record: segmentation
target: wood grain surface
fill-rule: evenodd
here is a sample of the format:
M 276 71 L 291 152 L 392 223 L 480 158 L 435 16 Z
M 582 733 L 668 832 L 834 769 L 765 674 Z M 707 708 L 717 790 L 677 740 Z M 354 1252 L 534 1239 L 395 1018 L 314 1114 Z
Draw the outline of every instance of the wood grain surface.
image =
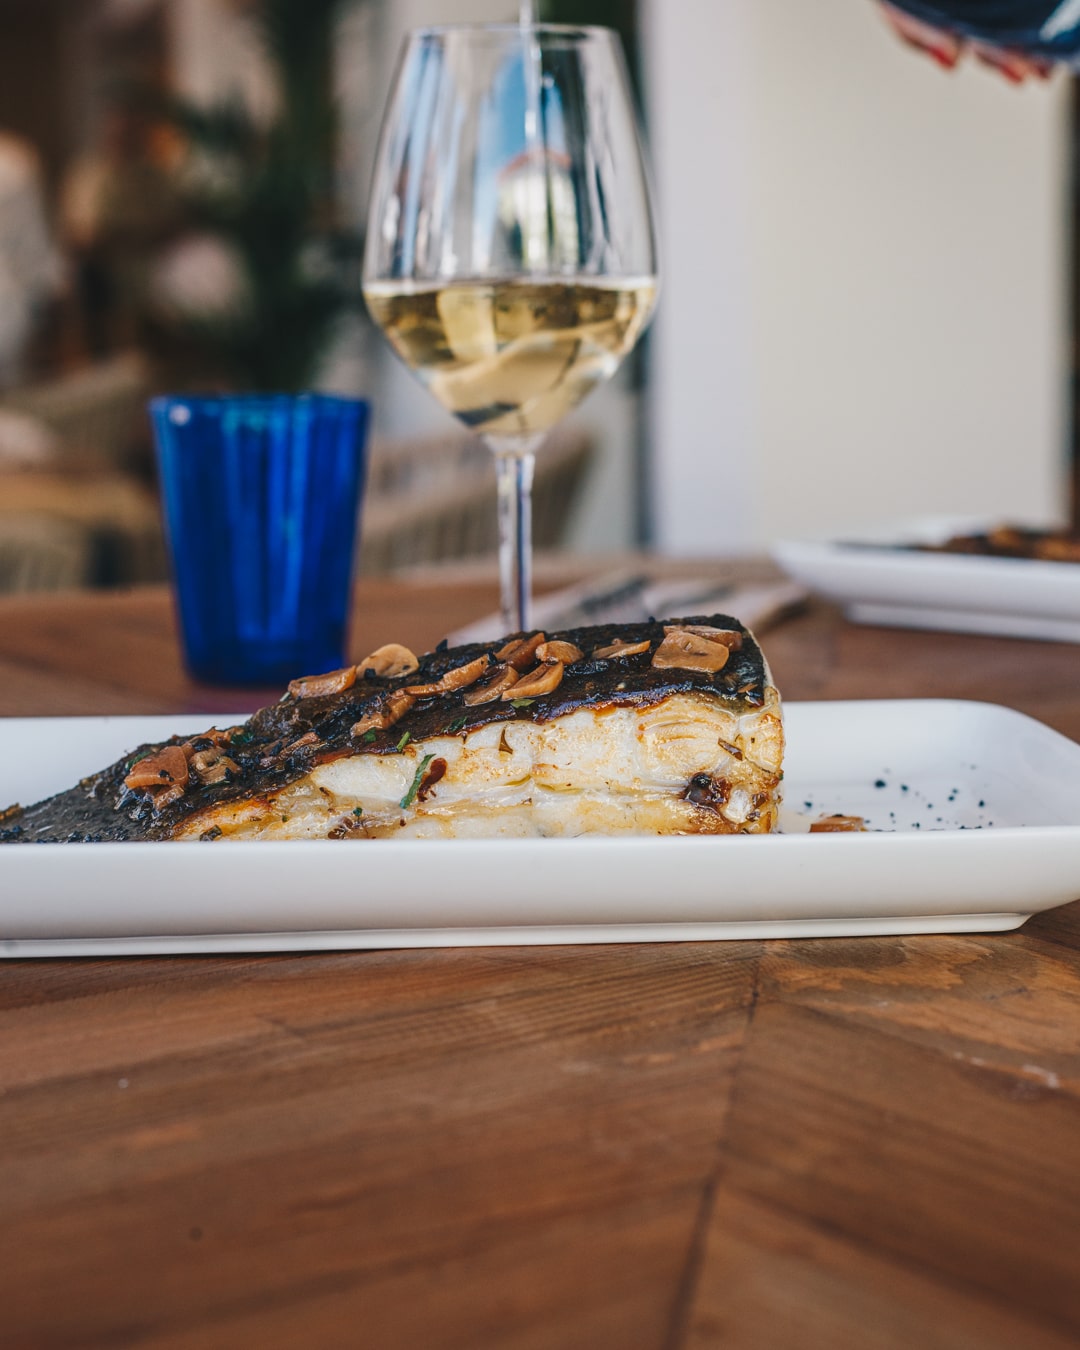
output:
M 7 1350 L 83 1347 L 504 1350 L 1064 1350 L 1080 1342 L 1080 905 L 1069 905 L 1004 935 L 197 958 L 7 962 L 0 967 L 0 1344 Z M 180 675 L 164 593 L 0 601 L 0 711 L 3 715 L 244 709 L 253 692 L 201 689 Z M 1075 647 L 853 628 L 818 606 L 765 639 L 779 684 L 789 697 L 959 696 L 1009 703 L 1080 739 L 1080 659 Z M 357 591 L 356 653 L 392 638 L 423 646 L 492 605 L 490 585 L 370 582 Z

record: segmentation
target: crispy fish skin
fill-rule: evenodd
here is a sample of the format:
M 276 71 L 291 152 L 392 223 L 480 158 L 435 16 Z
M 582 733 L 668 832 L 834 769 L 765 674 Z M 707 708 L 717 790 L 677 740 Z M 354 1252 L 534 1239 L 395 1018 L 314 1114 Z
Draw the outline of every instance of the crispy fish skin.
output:
M 0 815 L 0 842 L 576 835 L 586 833 L 764 833 L 776 827 L 783 748 L 781 705 L 761 650 L 748 630 L 728 615 L 709 615 L 631 625 L 609 625 L 541 635 L 520 634 L 494 644 L 435 650 L 402 674 L 379 675 L 370 669 L 294 682 L 293 691 L 240 726 L 146 747 L 52 799 Z

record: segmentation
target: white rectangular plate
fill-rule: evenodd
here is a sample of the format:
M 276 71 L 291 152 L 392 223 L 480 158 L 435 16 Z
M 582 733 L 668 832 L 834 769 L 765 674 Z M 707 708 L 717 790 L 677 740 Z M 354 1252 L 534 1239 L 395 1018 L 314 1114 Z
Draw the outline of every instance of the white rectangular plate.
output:
M 766 836 L 427 841 L 57 844 L 0 846 L 0 953 L 10 957 L 671 940 L 999 930 L 1016 927 L 1033 913 L 1080 897 L 1080 746 L 1020 713 L 988 704 L 917 700 L 786 705 L 785 834 Z M 0 723 L 0 802 L 29 802 L 57 791 L 146 741 L 204 729 L 213 718 L 11 719 Z M 871 833 L 808 835 L 809 820 L 835 812 L 866 816 Z
M 902 544 L 943 542 L 953 535 L 989 528 L 987 522 L 960 518 L 930 518 L 851 535 L 850 541 L 785 541 L 774 546 L 773 555 L 782 567 L 793 577 L 844 606 L 847 617 L 856 622 L 1080 643 L 1080 564 L 1073 563 L 911 551 L 895 548 Z

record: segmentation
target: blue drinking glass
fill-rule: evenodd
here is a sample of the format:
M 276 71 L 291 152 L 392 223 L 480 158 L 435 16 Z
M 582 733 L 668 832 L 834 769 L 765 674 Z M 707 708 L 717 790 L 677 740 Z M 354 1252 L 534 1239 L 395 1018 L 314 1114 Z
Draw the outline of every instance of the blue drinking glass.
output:
M 277 684 L 303 674 L 318 673 L 344 666 L 356 535 L 366 464 L 366 436 L 369 407 L 365 401 L 317 394 L 155 398 L 150 405 L 155 436 L 166 527 L 186 663 L 197 679 L 224 684 Z

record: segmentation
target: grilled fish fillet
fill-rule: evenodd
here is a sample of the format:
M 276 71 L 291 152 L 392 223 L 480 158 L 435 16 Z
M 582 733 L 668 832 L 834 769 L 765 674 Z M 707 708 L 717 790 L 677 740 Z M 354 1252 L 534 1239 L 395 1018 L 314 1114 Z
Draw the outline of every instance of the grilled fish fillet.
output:
M 439 649 L 420 658 L 392 643 L 353 668 L 293 681 L 285 697 L 239 726 L 145 747 L 55 798 L 0 814 L 0 842 L 537 836 L 571 836 L 589 833 L 690 834 L 765 833 L 776 827 L 783 746 L 780 700 L 757 641 L 730 616 L 711 615 L 668 621 L 517 635 L 501 643 Z

